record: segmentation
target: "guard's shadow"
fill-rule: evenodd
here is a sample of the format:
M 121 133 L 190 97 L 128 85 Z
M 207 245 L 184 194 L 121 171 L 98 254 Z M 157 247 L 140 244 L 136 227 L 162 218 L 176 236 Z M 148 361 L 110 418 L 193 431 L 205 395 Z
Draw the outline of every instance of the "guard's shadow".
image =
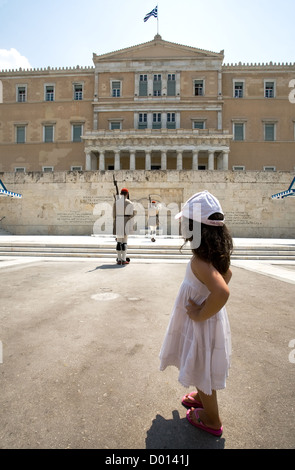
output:
M 221 437 L 216 437 L 194 427 L 184 418 L 180 419 L 178 410 L 174 410 L 172 413 L 174 419 L 168 420 L 159 415 L 154 419 L 151 428 L 147 431 L 146 444 L 146 449 L 224 449 L 225 439 Z
M 111 264 L 104 264 L 106 265 L 101 265 L 91 270 L 87 271 L 88 272 L 93 272 L 100 269 L 123 269 L 127 266 L 123 265 Z

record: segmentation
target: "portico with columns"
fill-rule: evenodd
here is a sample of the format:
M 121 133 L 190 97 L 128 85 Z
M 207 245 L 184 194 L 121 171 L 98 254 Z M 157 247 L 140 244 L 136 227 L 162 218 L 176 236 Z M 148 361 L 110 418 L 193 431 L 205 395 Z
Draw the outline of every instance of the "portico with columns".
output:
M 94 131 L 86 133 L 83 137 L 85 144 L 85 171 L 92 171 L 96 170 L 105 171 L 111 169 L 117 171 L 122 169 L 131 171 L 140 169 L 147 170 L 167 170 L 171 169 L 182 170 L 196 170 L 201 169 L 212 170 L 228 170 L 228 157 L 230 149 L 230 141 L 232 137 L 227 131 L 213 130 L 164 130 L 157 131 L 153 130 L 113 131 Z

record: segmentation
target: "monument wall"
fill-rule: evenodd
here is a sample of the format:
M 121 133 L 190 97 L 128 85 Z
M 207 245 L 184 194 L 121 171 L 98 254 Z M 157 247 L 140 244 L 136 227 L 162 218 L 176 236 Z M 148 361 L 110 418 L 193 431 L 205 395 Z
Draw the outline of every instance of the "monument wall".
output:
M 162 232 L 166 236 L 175 235 L 175 224 L 172 230 L 171 220 L 184 202 L 193 194 L 206 189 L 215 195 L 220 201 L 226 215 L 226 222 L 234 237 L 281 238 L 295 238 L 295 198 L 291 196 L 278 200 L 272 199 L 271 195 L 287 190 L 295 174 L 288 172 L 271 172 L 195 171 L 154 171 L 137 170 L 133 171 L 116 171 L 115 175 L 119 188 L 125 187 L 129 189 L 131 200 L 136 203 L 138 211 L 138 224 L 136 234 L 144 234 L 149 196 L 157 200 L 166 211 L 168 223 Z M 112 171 L 64 172 L 0 173 L 0 178 L 8 190 L 22 194 L 22 199 L 0 197 L 0 219 L 4 217 L 0 224 L 0 228 L 17 235 L 88 235 L 97 234 L 108 235 L 112 230 L 111 214 L 115 191 Z

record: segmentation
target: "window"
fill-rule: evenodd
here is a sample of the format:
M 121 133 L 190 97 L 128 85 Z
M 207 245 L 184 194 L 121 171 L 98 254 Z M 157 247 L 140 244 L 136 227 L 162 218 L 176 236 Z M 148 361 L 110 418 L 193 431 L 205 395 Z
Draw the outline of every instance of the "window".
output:
M 234 123 L 233 128 L 234 140 L 237 141 L 244 141 L 244 123 Z
M 147 128 L 147 113 L 139 113 L 139 117 L 138 128 L 141 129 Z
M 264 140 L 267 141 L 275 141 L 275 124 L 273 123 L 265 123 L 264 126 Z
M 43 166 L 42 169 L 43 172 L 46 173 L 50 173 L 54 171 L 54 167 L 50 166 Z
M 203 96 L 204 94 L 204 81 L 202 80 L 195 80 L 194 83 L 194 96 Z
M 193 124 L 193 128 L 196 129 L 205 129 L 205 122 L 203 121 L 194 121 Z
M 114 121 L 110 123 L 110 130 L 117 130 L 119 129 L 120 131 L 121 127 L 121 123 L 117 121 Z
M 155 74 L 153 80 L 153 96 L 161 96 L 162 92 L 162 79 L 160 74 Z
M 53 142 L 54 140 L 54 126 L 52 125 L 44 125 L 43 130 L 43 140 L 45 143 L 49 142 Z
M 71 171 L 82 171 L 82 166 L 71 166 Z
M 176 85 L 175 74 L 168 74 L 167 81 L 167 96 L 175 96 L 176 94 Z
M 26 172 L 26 168 L 24 167 L 15 167 L 15 173 L 24 173 Z
M 274 166 L 264 166 L 263 169 L 263 171 L 274 172 L 276 171 L 276 167 Z
M 45 101 L 54 101 L 54 86 L 52 85 L 46 85 L 45 88 Z
M 237 98 L 243 98 L 243 82 L 234 82 L 234 97 Z
M 26 137 L 26 126 L 21 125 L 17 125 L 19 126 L 16 126 L 16 143 L 20 144 L 21 143 L 25 143 Z
M 175 129 L 176 127 L 176 122 L 175 113 L 169 113 L 171 112 L 167 113 L 167 129 Z
M 17 89 L 17 101 L 20 102 L 26 102 L 26 87 L 24 86 L 18 86 Z
M 274 98 L 275 94 L 275 82 L 265 81 L 265 95 L 264 93 L 265 98 Z
M 153 123 L 152 128 L 155 129 L 161 129 L 161 113 L 153 113 Z
M 75 142 L 80 142 L 82 141 L 81 137 L 83 132 L 83 128 L 82 124 L 73 124 L 72 127 L 72 141 Z
M 112 86 L 111 84 L 112 90 L 112 97 L 120 97 L 121 95 L 121 82 L 119 81 L 112 81 Z
M 147 84 L 148 83 L 147 79 L 147 75 L 145 74 L 140 74 L 139 89 L 139 96 L 147 96 L 148 91 Z
M 234 165 L 233 167 L 233 171 L 245 171 L 245 166 L 243 165 Z
M 74 100 L 82 100 L 83 98 L 83 89 L 82 84 L 74 84 Z

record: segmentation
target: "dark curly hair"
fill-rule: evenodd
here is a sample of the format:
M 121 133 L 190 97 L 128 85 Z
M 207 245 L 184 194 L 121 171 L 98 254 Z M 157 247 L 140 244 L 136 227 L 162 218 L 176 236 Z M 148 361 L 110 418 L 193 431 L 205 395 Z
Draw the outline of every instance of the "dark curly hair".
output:
M 192 251 L 196 256 L 205 261 L 210 263 L 223 275 L 226 273 L 230 265 L 230 259 L 233 248 L 233 242 L 229 231 L 226 225 L 220 226 L 212 226 L 201 223 L 201 241 L 198 248 L 193 248 Z M 208 218 L 212 220 L 223 220 L 224 216 L 219 213 L 214 213 Z M 185 242 L 192 241 L 192 237 L 185 240 Z M 190 225 L 194 223 L 190 218 Z

